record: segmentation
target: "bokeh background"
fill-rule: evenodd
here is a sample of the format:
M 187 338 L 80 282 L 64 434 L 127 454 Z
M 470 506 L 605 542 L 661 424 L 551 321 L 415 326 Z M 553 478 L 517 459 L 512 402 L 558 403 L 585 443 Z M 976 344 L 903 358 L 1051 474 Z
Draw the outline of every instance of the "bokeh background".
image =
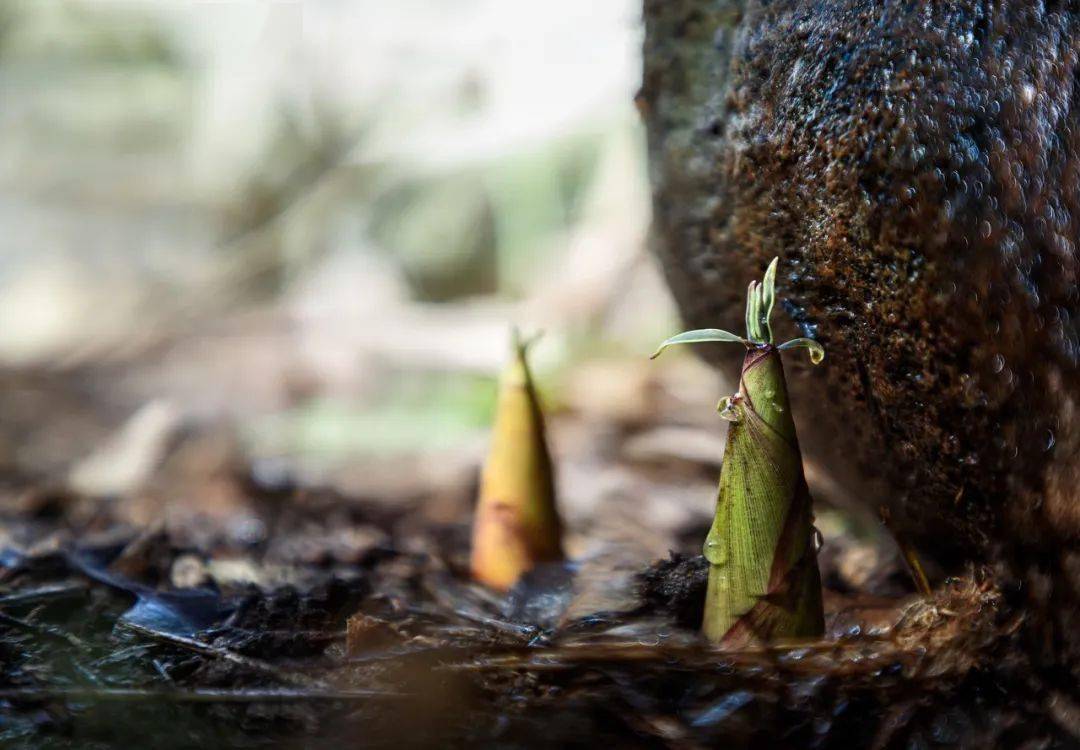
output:
M 683 351 L 650 363 L 647 354 L 680 325 L 648 246 L 649 198 L 643 131 L 633 104 L 640 77 L 641 11 L 636 0 L 509 2 L 505 0 L 308 0 L 304 2 L 113 2 L 102 0 L 1 0 L 0 15 L 0 462 L 7 508 L 47 510 L 58 494 L 86 528 L 107 513 L 136 527 L 211 528 L 241 541 L 264 542 L 274 531 L 249 488 L 332 488 L 343 499 L 412 507 L 427 520 L 467 524 L 511 324 L 544 334 L 533 359 L 549 410 L 571 553 L 589 558 L 616 547 L 627 560 L 653 559 L 676 547 L 696 552 L 711 513 L 725 427 L 712 407 L 731 386 Z M 344 524 L 316 541 L 344 561 L 374 541 Z M 844 504 L 838 490 L 810 466 L 810 481 L 819 497 Z M 819 524 L 830 538 L 846 520 L 825 513 Z

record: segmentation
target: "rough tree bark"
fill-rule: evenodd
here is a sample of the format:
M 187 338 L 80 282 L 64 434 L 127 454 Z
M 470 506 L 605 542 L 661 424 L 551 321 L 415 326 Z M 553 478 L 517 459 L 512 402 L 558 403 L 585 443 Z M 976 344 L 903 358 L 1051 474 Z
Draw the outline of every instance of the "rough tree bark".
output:
M 804 451 L 830 467 L 867 503 L 892 502 L 896 521 L 940 560 L 1001 554 L 1033 560 L 1052 549 L 1055 565 L 1080 569 L 1080 420 L 1080 294 L 1077 289 L 1080 233 L 1080 10 L 1075 3 L 970 1 L 889 3 L 866 0 L 645 0 L 645 69 L 639 102 L 648 130 L 658 252 L 689 327 L 737 327 L 746 285 L 777 254 L 782 260 L 777 296 L 785 300 L 787 334 L 813 335 L 827 346 L 827 386 L 821 373 L 791 379 Z

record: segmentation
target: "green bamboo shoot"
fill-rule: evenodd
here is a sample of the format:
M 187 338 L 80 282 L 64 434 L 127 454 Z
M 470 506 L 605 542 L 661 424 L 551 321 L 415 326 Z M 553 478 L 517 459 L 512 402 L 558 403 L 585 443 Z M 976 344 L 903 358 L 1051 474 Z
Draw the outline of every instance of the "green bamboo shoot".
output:
M 808 348 L 814 364 L 822 360 L 825 351 L 813 339 L 795 339 L 777 347 L 773 342 L 770 318 L 775 298 L 776 261 L 772 261 L 761 283 L 749 283 L 745 338 L 716 328 L 687 332 L 665 340 L 654 356 L 673 343 L 740 342 L 747 348 L 737 393 L 720 403 L 721 416 L 730 422 L 721 472 L 716 513 L 703 550 L 710 567 L 702 629 L 708 639 L 734 648 L 756 642 L 815 637 L 823 633 L 823 611 L 811 498 L 807 487 L 779 351 L 799 347 Z

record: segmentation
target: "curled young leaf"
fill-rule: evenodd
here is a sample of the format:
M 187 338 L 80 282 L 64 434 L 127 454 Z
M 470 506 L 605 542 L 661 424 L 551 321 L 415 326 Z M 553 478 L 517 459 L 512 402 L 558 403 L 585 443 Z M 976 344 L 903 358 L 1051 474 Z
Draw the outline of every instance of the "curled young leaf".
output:
M 825 355 L 825 351 L 821 344 L 810 338 L 796 338 L 780 345 L 777 349 L 786 350 L 798 348 L 804 348 L 808 349 L 811 362 L 816 365 L 823 361 Z
M 748 283 L 745 320 L 747 338 L 752 342 L 759 343 L 761 342 L 760 324 L 760 319 L 757 305 L 758 301 L 757 290 L 758 283 L 755 279 Z
M 650 358 L 656 358 L 669 346 L 678 344 L 720 342 L 725 343 L 741 343 L 747 346 L 751 345 L 747 340 L 735 334 L 719 329 L 700 329 L 683 332 L 664 341 Z
M 755 289 L 756 299 L 755 307 L 758 315 L 758 319 L 757 323 L 758 327 L 759 341 L 764 344 L 772 343 L 768 333 L 767 321 L 764 315 L 764 290 L 763 285 L 759 283 Z
M 770 320 L 775 301 L 775 282 L 779 258 L 775 257 L 772 261 L 765 272 L 761 286 L 762 301 L 761 306 L 761 316 L 765 329 L 765 343 L 773 343 L 773 335 Z

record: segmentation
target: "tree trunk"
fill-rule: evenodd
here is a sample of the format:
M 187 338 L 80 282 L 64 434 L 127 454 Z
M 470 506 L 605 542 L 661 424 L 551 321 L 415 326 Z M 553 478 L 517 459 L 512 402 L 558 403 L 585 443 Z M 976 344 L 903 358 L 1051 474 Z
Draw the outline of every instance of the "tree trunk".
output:
M 973 556 L 1037 562 L 1048 551 L 1067 571 L 1080 566 L 1080 450 L 1080 303 L 1077 242 L 1080 237 L 1080 13 L 1039 3 L 943 2 L 884 3 L 865 0 L 645 0 L 645 63 L 640 105 L 647 125 L 658 253 L 689 327 L 739 327 L 746 283 L 780 255 L 778 336 L 812 335 L 828 349 L 824 373 L 792 363 L 792 400 L 804 452 L 823 464 L 867 504 L 891 503 L 897 526 L 944 563 Z

